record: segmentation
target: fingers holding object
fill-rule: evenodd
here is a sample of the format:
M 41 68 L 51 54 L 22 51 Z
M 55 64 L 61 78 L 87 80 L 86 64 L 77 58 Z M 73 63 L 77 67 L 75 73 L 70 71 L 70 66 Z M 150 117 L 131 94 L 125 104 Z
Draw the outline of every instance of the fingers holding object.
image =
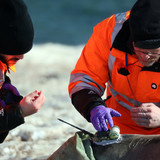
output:
M 100 118 L 101 127 L 102 127 L 104 131 L 107 131 L 108 129 L 107 122 L 106 124 L 106 119 L 103 117 Z
M 94 117 L 92 121 L 92 123 L 95 129 L 99 131 L 103 131 L 101 130 L 107 131 L 108 129 L 106 121 L 107 120 L 103 117 Z
M 94 117 L 92 120 L 92 123 L 95 129 L 99 131 L 102 131 L 102 129 L 100 121 L 98 117 Z

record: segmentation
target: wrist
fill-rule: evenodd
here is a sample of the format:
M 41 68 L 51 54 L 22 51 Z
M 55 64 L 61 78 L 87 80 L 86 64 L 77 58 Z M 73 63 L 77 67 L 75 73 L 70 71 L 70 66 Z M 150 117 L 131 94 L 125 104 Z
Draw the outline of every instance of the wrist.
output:
M 25 117 L 23 112 L 20 106 L 20 112 L 23 118 Z
M 99 105 L 95 107 L 90 111 L 92 112 L 100 110 L 106 108 L 104 105 Z

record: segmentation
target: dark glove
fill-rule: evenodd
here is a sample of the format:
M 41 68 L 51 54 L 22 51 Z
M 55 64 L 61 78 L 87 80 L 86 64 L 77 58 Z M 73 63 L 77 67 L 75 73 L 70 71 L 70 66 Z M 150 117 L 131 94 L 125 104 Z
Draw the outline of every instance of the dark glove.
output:
M 112 117 L 120 117 L 121 115 L 120 113 L 110 108 L 108 108 L 102 105 L 98 106 L 92 109 L 90 113 L 91 117 L 90 116 L 90 121 L 91 121 L 95 129 L 99 131 L 103 131 L 101 130 L 107 131 L 108 129 L 106 121 L 107 120 L 110 127 L 113 127 L 113 122 Z

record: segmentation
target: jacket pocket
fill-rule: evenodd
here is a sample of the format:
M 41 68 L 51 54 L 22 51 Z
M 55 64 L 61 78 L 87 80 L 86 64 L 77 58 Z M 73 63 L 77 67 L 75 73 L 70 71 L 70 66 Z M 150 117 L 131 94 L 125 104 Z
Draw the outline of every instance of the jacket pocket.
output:
M 160 73 L 158 72 L 144 71 L 140 71 L 142 72 L 139 72 L 137 83 L 135 95 L 139 101 L 144 102 L 142 103 L 153 102 L 160 102 Z

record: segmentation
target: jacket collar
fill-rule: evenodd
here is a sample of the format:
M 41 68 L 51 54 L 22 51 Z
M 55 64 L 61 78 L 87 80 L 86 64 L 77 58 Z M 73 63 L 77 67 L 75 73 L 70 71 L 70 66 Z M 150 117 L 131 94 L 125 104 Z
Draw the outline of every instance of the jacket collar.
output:
M 140 67 L 143 67 L 139 62 L 135 54 L 133 55 L 127 53 L 123 51 L 117 50 L 119 49 L 112 48 L 111 53 L 111 55 L 117 58 L 122 60 L 122 61 L 126 63 L 126 59 L 127 59 L 127 63 L 130 65 L 131 64 L 135 64 Z
M 11 71 L 16 72 L 16 70 L 15 65 L 9 66 L 8 65 L 5 61 L 3 57 L 1 55 L 0 58 L 0 64 L 3 69 L 4 71 L 8 71 L 10 74 L 10 70 L 13 70 Z M 3 66 L 4 67 L 2 67 L 2 66 Z

